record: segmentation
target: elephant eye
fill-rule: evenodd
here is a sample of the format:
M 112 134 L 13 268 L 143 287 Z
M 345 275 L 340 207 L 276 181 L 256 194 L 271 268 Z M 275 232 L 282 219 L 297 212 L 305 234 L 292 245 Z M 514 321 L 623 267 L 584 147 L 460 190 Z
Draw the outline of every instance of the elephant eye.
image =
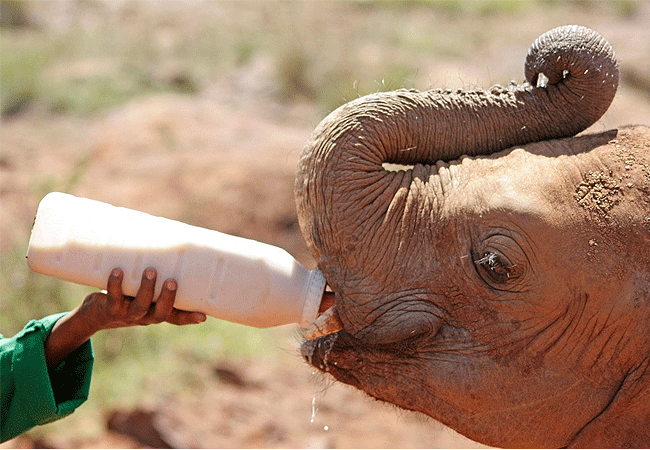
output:
M 498 291 L 521 292 L 526 289 L 531 281 L 530 277 L 532 273 L 528 259 L 519 242 L 524 242 L 523 238 L 508 230 L 502 229 L 491 229 L 479 237 L 478 245 L 471 253 L 476 273 L 485 284 Z
M 486 282 L 490 284 L 495 283 L 501 284 L 506 283 L 510 280 L 512 272 L 512 266 L 509 261 L 499 254 L 495 252 L 484 252 L 480 258 L 474 261 L 479 271 L 479 272 Z

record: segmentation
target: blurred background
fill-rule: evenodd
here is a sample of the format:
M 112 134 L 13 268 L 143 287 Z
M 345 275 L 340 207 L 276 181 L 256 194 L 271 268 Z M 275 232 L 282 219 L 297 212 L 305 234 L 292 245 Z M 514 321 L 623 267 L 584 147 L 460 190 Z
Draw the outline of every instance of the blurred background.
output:
M 366 93 L 404 88 L 481 88 L 523 80 L 523 63 L 528 47 L 539 34 L 561 24 L 576 23 L 597 29 L 613 46 L 620 62 L 621 84 L 609 112 L 589 130 L 598 131 L 633 123 L 650 124 L 650 1 L 363 1 L 169 1 L 106 0 L 0 1 L 1 36 L 0 59 L 2 124 L 0 128 L 0 333 L 10 337 L 30 319 L 73 308 L 92 290 L 30 273 L 24 261 L 31 225 L 39 200 L 50 191 L 62 191 L 281 246 L 309 267 L 313 266 L 298 227 L 292 190 L 296 161 L 311 131 L 333 108 Z M 67 419 L 36 429 L 4 446 L 45 447 L 375 447 L 398 448 L 465 447 L 478 445 L 423 417 L 381 404 L 312 372 L 299 356 L 300 337 L 294 326 L 259 330 L 210 319 L 205 324 L 182 328 L 164 325 L 99 333 L 93 340 L 97 358 L 89 401 Z

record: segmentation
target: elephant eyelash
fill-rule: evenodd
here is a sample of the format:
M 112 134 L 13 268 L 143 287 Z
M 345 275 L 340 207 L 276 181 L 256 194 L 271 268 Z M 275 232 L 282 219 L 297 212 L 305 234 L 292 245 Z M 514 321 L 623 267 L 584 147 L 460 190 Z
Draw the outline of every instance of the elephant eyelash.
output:
M 491 252 L 487 253 L 485 253 L 481 259 L 475 260 L 475 264 L 491 267 L 495 265 L 498 259 L 498 257 L 495 253 Z
M 503 282 L 509 280 L 512 266 L 503 263 L 503 261 L 495 252 L 487 252 L 479 259 L 474 261 L 476 264 L 488 269 L 492 277 L 497 281 Z

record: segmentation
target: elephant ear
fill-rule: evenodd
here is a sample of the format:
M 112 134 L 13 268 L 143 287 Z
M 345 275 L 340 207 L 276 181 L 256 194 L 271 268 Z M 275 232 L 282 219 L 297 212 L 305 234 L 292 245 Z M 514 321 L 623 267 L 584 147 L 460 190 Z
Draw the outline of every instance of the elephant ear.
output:
M 426 91 L 402 90 L 368 95 L 341 106 L 322 121 L 314 131 L 300 158 L 295 186 L 295 193 L 301 229 L 313 254 L 332 287 L 343 295 L 360 297 L 356 300 L 364 303 L 363 295 L 386 295 L 419 277 L 417 256 L 431 240 L 440 222 L 440 207 L 445 194 L 436 162 L 456 159 L 463 155 L 482 155 L 537 141 L 574 135 L 598 120 L 607 109 L 615 94 L 618 81 L 618 69 L 612 48 L 599 34 L 587 28 L 576 26 L 564 26 L 547 32 L 535 41 L 528 54 L 525 65 L 526 83 L 505 88 L 496 86 L 487 91 Z M 384 163 L 410 164 L 414 169 L 398 172 L 385 170 Z M 542 73 L 548 81 L 542 84 Z

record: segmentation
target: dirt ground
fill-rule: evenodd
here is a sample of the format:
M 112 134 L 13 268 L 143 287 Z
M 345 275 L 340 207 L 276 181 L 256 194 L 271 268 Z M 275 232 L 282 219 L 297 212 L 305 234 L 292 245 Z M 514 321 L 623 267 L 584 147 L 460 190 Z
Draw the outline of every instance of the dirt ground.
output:
M 256 448 L 474 448 L 481 447 L 441 425 L 427 421 L 425 417 L 400 411 L 393 407 L 365 398 L 353 389 L 339 385 L 335 386 L 314 374 L 303 364 L 279 367 L 253 361 L 228 362 L 211 365 L 196 366 L 196 377 L 203 385 L 200 394 L 177 395 L 172 398 L 160 398 L 156 403 L 124 409 L 109 409 L 104 416 L 106 430 L 95 436 L 79 438 L 64 437 L 54 434 L 36 438 L 23 436 L 4 444 L 0 448 L 14 447 L 31 448 Z M 81 409 L 74 414 L 84 414 Z
M 280 246 L 308 266 L 314 266 L 298 229 L 292 190 L 296 161 L 311 131 L 323 117 L 322 109 L 308 100 L 280 101 L 267 91 L 265 81 L 273 70 L 273 62 L 260 55 L 192 95 L 165 93 L 138 97 L 104 113 L 78 117 L 47 114 L 36 107 L 2 120 L 0 170 L 0 249 L 4 252 L 27 241 L 34 212 L 45 186 L 69 187 L 68 192 Z M 313 373 L 300 359 L 293 328 L 271 335 L 281 337 L 293 353 L 279 363 L 240 357 L 221 361 L 194 361 L 195 373 L 185 392 L 171 397 L 162 394 L 149 403 L 127 408 L 107 408 L 101 418 L 103 431 L 76 438 L 67 433 L 21 437 L 1 447 L 34 447 L 113 448 L 117 447 L 370 448 L 475 447 L 479 446 L 421 415 L 404 412 L 370 399 L 359 392 Z M 611 109 L 592 129 L 600 130 L 630 123 L 650 124 L 650 70 L 647 65 L 650 46 L 650 2 L 643 2 L 634 18 L 615 20 L 598 10 L 580 9 L 540 16 L 534 21 L 519 14 L 483 23 L 472 17 L 465 26 L 493 26 L 495 30 L 482 55 L 457 61 L 453 56 L 425 59 L 420 64 L 431 87 L 455 87 L 478 84 L 487 87 L 494 82 L 506 83 L 512 78 L 521 79 L 523 57 L 532 37 L 562 23 L 576 22 L 596 28 L 612 42 L 621 62 L 622 82 Z M 448 33 L 454 30 L 454 18 L 434 16 Z M 334 26 L 343 26 L 334 16 L 327 22 Z

